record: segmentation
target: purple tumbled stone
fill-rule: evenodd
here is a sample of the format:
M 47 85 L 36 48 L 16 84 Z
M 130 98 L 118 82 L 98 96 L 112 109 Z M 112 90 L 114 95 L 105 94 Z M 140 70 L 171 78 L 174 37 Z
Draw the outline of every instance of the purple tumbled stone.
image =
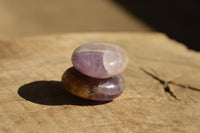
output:
M 97 101 L 109 101 L 114 99 L 121 95 L 123 91 L 124 87 L 124 79 L 119 75 L 114 76 L 109 78 L 103 79 L 98 79 L 89 77 L 79 72 L 73 67 L 72 67 L 67 70 L 64 73 L 62 77 L 62 83 L 65 89 L 72 94 L 82 98 Z
M 72 55 L 72 63 L 77 70 L 82 73 L 90 77 L 97 78 L 106 78 L 111 77 L 120 73 L 123 72 L 127 65 L 129 60 L 127 54 L 123 49 L 116 45 L 110 43 L 100 42 L 95 42 L 97 43 L 93 43 L 82 45 L 76 49 Z

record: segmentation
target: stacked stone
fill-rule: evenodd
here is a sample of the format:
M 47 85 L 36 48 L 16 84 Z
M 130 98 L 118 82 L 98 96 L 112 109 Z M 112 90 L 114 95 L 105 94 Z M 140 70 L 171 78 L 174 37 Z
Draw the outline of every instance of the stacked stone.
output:
M 124 84 L 125 86 L 124 80 L 120 73 L 124 71 L 127 65 L 129 60 L 127 54 L 123 49 L 116 45 L 109 43 L 101 42 L 93 43 L 82 45 L 75 50 L 72 55 L 72 63 L 74 67 L 72 67 L 66 71 L 63 75 L 62 80 L 63 85 L 67 91 L 79 97 L 86 99 L 97 101 L 109 101 L 114 99 L 121 95 L 124 89 Z

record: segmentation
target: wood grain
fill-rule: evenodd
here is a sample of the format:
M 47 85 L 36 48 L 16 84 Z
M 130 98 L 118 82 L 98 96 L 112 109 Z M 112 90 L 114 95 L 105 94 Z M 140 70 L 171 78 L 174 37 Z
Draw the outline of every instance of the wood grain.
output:
M 169 133 L 167 132 L 186 133 L 193 132 L 195 133 L 200 132 L 200 81 L 200 53 L 189 50 L 183 45 L 173 40 L 171 40 L 164 35 L 159 33 L 134 33 L 123 32 L 119 33 L 84 33 L 31 37 L 8 42 L 0 41 L 0 132 L 11 133 L 19 132 L 24 133 L 33 132 L 37 133 L 52 132 L 52 133 L 73 132 L 101 133 L 108 132 L 124 132 L 128 133 L 137 132 L 137 133 L 150 132 L 154 133 L 158 132 Z M 72 66 L 70 59 L 72 53 L 75 48 L 82 44 L 97 41 L 103 41 L 115 43 L 119 45 L 127 51 L 130 59 L 130 62 L 127 68 L 122 74 L 126 82 L 126 87 L 124 93 L 117 99 L 111 102 L 105 103 L 99 103 L 83 100 L 75 97 L 65 91 L 60 83 L 61 77 L 64 71 Z

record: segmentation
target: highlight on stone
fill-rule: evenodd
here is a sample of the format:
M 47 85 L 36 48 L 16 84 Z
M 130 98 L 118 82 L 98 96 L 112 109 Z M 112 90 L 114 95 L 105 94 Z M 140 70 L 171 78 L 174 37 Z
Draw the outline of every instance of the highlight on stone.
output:
M 114 44 L 103 42 L 96 42 L 93 43 L 82 45 L 75 50 L 72 55 L 72 63 L 74 67 L 72 67 L 65 71 L 62 77 L 62 83 L 65 89 L 72 94 L 82 98 L 97 101 L 110 101 L 116 98 L 121 95 L 124 89 L 124 79 L 119 74 L 124 71 L 129 61 L 127 53 L 123 49 L 118 46 Z
M 122 72 L 123 72 L 126 67 L 128 63 L 128 57 L 126 53 L 123 49 L 116 45 L 110 43 L 100 42 L 95 42 L 97 43 L 92 43 L 83 45 L 77 48 L 72 55 L 72 63 L 75 68 L 82 73 L 90 77 L 97 78 L 108 78 L 121 73 Z

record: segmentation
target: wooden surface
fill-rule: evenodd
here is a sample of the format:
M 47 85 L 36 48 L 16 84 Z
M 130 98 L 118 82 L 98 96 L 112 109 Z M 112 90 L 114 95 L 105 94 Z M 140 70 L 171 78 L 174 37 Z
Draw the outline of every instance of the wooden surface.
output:
M 188 50 L 185 46 L 172 40 L 168 39 L 165 35 L 158 33 L 82 33 L 78 34 L 71 34 L 34 37 L 26 38 L 8 42 L 0 41 L 0 133 L 29 133 L 27 132 L 43 133 L 49 132 L 56 133 L 68 132 L 107 133 L 117 132 L 122 133 L 144 133 L 142 132 L 155 133 L 159 132 L 166 133 L 196 133 L 200 132 L 200 59 L 200 53 Z M 60 82 L 63 72 L 71 66 L 70 58 L 73 51 L 76 47 L 82 44 L 96 41 L 104 41 L 116 43 L 122 47 L 127 51 L 130 58 L 130 62 L 126 70 L 122 73 L 126 82 L 126 87 L 124 93 L 117 99 L 108 103 L 98 103 L 86 101 L 75 97 L 64 91 Z

